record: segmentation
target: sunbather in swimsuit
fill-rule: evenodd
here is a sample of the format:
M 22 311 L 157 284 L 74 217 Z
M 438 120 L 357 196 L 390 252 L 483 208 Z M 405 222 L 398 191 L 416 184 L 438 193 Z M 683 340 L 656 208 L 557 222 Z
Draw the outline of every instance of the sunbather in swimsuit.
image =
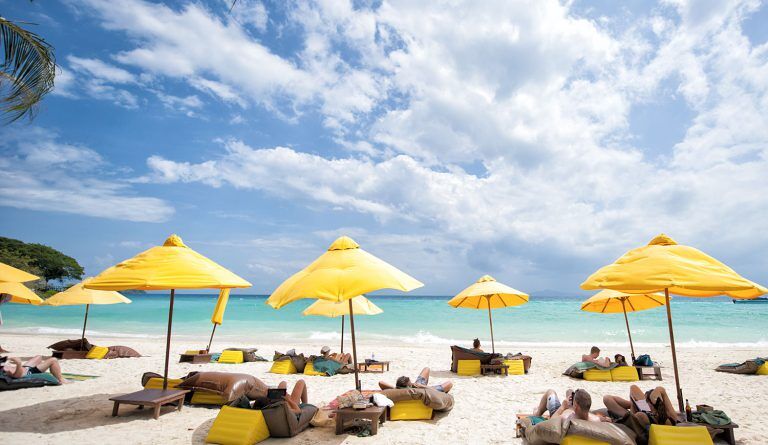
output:
M 609 395 L 604 396 L 603 400 L 605 405 L 612 417 L 616 419 L 622 419 L 629 413 L 635 416 L 643 425 L 658 424 L 666 425 L 664 424 L 675 425 L 677 421 L 676 409 L 663 386 L 644 392 L 636 385 L 630 386 L 630 401 L 617 396 Z
M 430 387 L 440 392 L 448 393 L 452 389 L 453 383 L 449 380 L 437 385 L 429 386 L 430 368 L 424 368 L 414 382 L 411 382 L 410 378 L 403 376 L 398 378 L 394 387 L 386 382 L 380 381 L 379 385 L 381 389 L 419 388 L 425 388 Z
M 602 367 L 609 367 L 611 363 L 609 357 L 599 358 L 600 350 L 598 347 L 594 346 L 591 349 L 590 354 L 584 355 L 582 357 L 582 362 L 589 362 L 594 363 Z
M 349 353 L 331 353 L 331 349 L 327 346 L 323 346 L 321 349 L 321 355 L 323 358 L 335 361 L 343 365 L 351 364 L 352 358 Z
M 308 404 L 308 396 L 306 383 L 302 378 L 296 382 L 292 391 L 284 396 L 284 399 L 290 410 L 298 417 L 300 417 L 302 413 L 302 408 Z M 278 388 L 287 388 L 287 382 L 283 381 L 278 385 Z
M 4 357 L 5 360 L 2 363 L 2 371 L 6 374 L 13 378 L 20 378 L 34 374 L 42 373 L 49 371 L 62 384 L 71 383 L 62 377 L 60 364 L 56 358 L 50 358 L 44 359 L 38 355 L 25 362 L 16 357 Z
M 591 404 L 591 397 L 588 392 L 582 389 L 578 389 L 574 391 L 569 388 L 566 392 L 566 396 L 563 402 L 560 401 L 555 391 L 551 389 L 545 392 L 533 414 L 538 417 L 550 418 L 557 417 L 563 417 L 567 418 L 574 417 L 585 420 L 601 422 L 611 421 L 599 413 L 589 411 Z

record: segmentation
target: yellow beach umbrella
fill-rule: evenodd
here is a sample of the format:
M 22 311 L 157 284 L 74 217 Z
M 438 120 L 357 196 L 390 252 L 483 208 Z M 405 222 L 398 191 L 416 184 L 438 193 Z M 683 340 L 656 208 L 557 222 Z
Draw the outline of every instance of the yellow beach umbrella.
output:
M 7 302 L 21 304 L 29 304 L 38 305 L 44 302 L 42 298 L 41 298 L 33 291 L 23 284 L 19 282 L 0 282 L 0 295 L 4 294 L 10 296 Z
M 665 298 L 663 294 L 657 293 L 635 294 L 629 294 L 622 292 L 609 289 L 605 289 L 594 295 L 582 303 L 581 308 L 582 311 L 601 313 L 623 313 L 627 329 L 631 350 L 632 361 L 636 358 L 628 321 L 627 312 L 635 312 L 659 307 L 665 305 Z
M 736 298 L 755 298 L 766 293 L 768 289 L 741 276 L 732 269 L 714 258 L 695 248 L 678 244 L 668 236 L 661 234 L 653 239 L 648 245 L 629 251 L 613 263 L 603 267 L 594 273 L 581 284 L 581 288 L 586 290 L 609 289 L 631 293 L 664 292 L 667 310 L 668 324 L 679 408 L 683 410 L 683 398 L 680 386 L 669 297 L 672 294 L 689 297 L 707 297 L 726 295 Z
M 213 326 L 212 332 L 206 352 L 209 352 L 211 347 L 212 342 L 215 332 L 217 326 L 223 323 L 224 312 L 225 312 L 229 297 L 230 291 L 229 287 L 228 289 L 221 289 L 211 319 Z
M 302 312 L 303 315 L 325 316 L 331 318 L 341 317 L 341 337 L 340 352 L 343 353 L 344 343 L 344 318 L 350 314 L 350 306 L 345 302 L 336 302 L 325 300 L 318 300 Z M 351 299 L 352 305 L 352 313 L 359 315 L 376 315 L 384 312 L 377 306 L 363 295 Z
M 191 289 L 212 288 L 217 289 L 250 287 L 251 284 L 235 274 L 186 246 L 180 238 L 174 234 L 167 239 L 162 246 L 153 247 L 104 271 L 87 283 L 85 287 L 90 289 L 119 291 L 132 289 L 145 290 L 170 290 L 169 316 L 167 333 L 163 390 L 167 389 L 167 382 L 175 289 Z
M 383 289 L 391 289 L 407 291 L 423 286 L 422 283 L 382 260 L 365 251 L 351 238 L 343 236 L 333 242 L 327 251 L 308 266 L 283 282 L 272 294 L 266 302 L 276 310 L 298 299 L 313 298 L 337 302 L 346 301 L 363 294 Z M 349 301 L 354 365 L 356 388 L 361 388 L 358 377 L 354 325 L 354 309 Z
M 109 291 L 89 289 L 84 287 L 84 284 L 89 282 L 92 278 L 87 279 L 70 287 L 69 289 L 58 293 L 45 300 L 44 305 L 56 306 L 77 305 L 86 305 L 81 342 L 81 348 L 83 344 L 88 319 L 89 307 L 93 304 L 100 305 L 126 303 L 131 303 L 131 300 L 116 291 Z
M 31 281 L 39 279 L 39 277 L 19 269 L 11 266 L 4 263 L 0 263 L 0 282 L 15 282 L 19 283 Z
M 493 333 L 493 327 L 491 309 L 495 309 L 521 305 L 529 302 L 529 296 L 524 293 L 499 282 L 489 275 L 485 275 L 450 300 L 449 299 L 448 304 L 455 308 L 487 309 L 488 311 L 492 344 L 492 350 L 495 354 L 495 347 Z

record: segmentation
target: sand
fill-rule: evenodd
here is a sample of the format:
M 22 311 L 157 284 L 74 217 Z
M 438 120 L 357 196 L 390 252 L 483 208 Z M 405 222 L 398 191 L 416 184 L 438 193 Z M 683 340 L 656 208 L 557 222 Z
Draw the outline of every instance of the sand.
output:
M 292 439 L 272 439 L 264 443 L 327 444 L 381 443 L 385 444 L 448 443 L 523 443 L 514 437 L 515 412 L 530 412 L 546 389 L 553 388 L 562 394 L 567 388 L 584 388 L 593 395 L 593 407 L 601 407 L 604 394 L 627 394 L 630 383 L 608 383 L 573 380 L 560 374 L 582 354 L 581 348 L 548 346 L 530 347 L 521 351 L 533 356 L 532 372 L 524 376 L 495 377 L 458 377 L 450 372 L 450 351 L 448 345 L 379 344 L 364 341 L 359 347 L 360 357 L 367 357 L 375 349 L 377 359 L 393 361 L 391 371 L 384 374 L 362 374 L 363 388 L 374 388 L 380 379 L 393 381 L 400 375 L 415 376 L 424 365 L 432 369 L 432 384 L 451 378 L 454 382 L 455 409 L 428 422 L 386 422 L 374 439 L 335 434 L 331 428 L 313 428 Z M 125 344 L 136 349 L 149 357 L 109 360 L 62 360 L 65 372 L 99 375 L 97 379 L 54 387 L 34 388 L 0 393 L 0 433 L 4 443 L 155 444 L 202 444 L 218 409 L 185 406 L 182 412 L 165 411 L 159 420 L 153 420 L 148 410 L 138 411 L 129 406 L 122 408 L 120 417 L 111 417 L 110 396 L 140 390 L 140 377 L 144 371 L 162 372 L 165 339 L 90 338 L 95 345 Z M 763 414 L 768 396 L 768 376 L 743 376 L 713 372 L 718 364 L 767 355 L 763 349 L 679 349 L 684 394 L 692 404 L 705 403 L 725 411 L 741 427 L 735 431 L 738 444 L 768 444 L 768 425 Z M 247 363 L 240 365 L 193 365 L 176 363 L 180 351 L 202 347 L 204 339 L 175 338 L 172 344 L 170 376 L 180 376 L 192 371 L 212 370 L 250 373 L 273 386 L 285 378 L 289 383 L 303 377 L 308 383 L 310 402 L 320 406 L 353 386 L 353 376 L 307 377 L 298 375 L 280 376 L 268 373 L 270 363 Z M 46 335 L 4 335 L 0 344 L 19 356 L 45 354 L 47 345 L 63 338 Z M 223 340 L 214 343 L 218 347 L 258 347 L 260 354 L 270 359 L 273 351 L 295 347 L 299 352 L 312 353 L 323 345 L 316 343 L 277 344 L 266 340 L 247 342 Z M 664 384 L 673 393 L 672 363 L 669 348 L 643 350 L 662 363 Z M 657 384 L 648 381 L 639 383 L 642 389 L 649 389 Z

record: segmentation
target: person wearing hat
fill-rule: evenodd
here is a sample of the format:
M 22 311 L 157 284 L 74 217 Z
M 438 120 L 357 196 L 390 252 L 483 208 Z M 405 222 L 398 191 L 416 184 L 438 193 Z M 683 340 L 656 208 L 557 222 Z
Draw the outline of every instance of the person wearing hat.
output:
M 323 346 L 321 349 L 321 355 L 323 358 L 332 360 L 337 362 L 343 365 L 351 364 L 352 358 L 349 353 L 341 353 L 343 354 L 335 353 L 331 353 L 331 348 L 328 346 Z

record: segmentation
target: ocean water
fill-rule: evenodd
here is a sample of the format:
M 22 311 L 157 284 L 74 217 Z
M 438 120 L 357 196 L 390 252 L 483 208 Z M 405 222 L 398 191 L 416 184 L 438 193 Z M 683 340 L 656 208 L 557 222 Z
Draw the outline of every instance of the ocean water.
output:
M 494 334 L 497 345 L 527 345 L 531 344 L 576 345 L 596 344 L 607 346 L 627 344 L 627 337 L 623 314 L 596 314 L 580 311 L 581 299 L 570 297 L 533 297 L 527 305 L 493 310 Z M 450 344 L 466 344 L 477 336 L 486 344 L 490 338 L 487 311 L 451 308 L 447 303 L 449 297 L 398 296 L 369 296 L 384 312 L 380 315 L 355 317 L 357 338 L 390 342 Z M 677 345 L 701 347 L 725 345 L 768 348 L 768 304 L 734 304 L 726 298 L 695 299 L 677 298 L 671 302 Z M 301 315 L 302 311 L 315 300 L 300 300 L 277 311 L 265 304 L 266 296 L 233 295 L 229 301 L 223 324 L 217 328 L 216 339 L 235 338 L 256 342 L 260 339 L 283 340 L 297 339 L 331 343 L 340 337 L 340 319 Z M 163 294 L 131 295 L 132 304 L 91 306 L 87 331 L 93 335 L 137 337 L 163 337 L 167 326 L 169 297 Z M 55 307 L 7 304 L 0 306 L 4 323 L 0 329 L 0 336 L 5 332 L 35 332 L 77 336 L 82 328 L 84 306 Z M 174 315 L 174 334 L 207 341 L 212 326 L 210 319 L 216 300 L 216 295 L 185 295 L 176 296 Z M 634 342 L 638 345 L 660 346 L 668 344 L 666 313 L 664 307 L 628 314 Z

